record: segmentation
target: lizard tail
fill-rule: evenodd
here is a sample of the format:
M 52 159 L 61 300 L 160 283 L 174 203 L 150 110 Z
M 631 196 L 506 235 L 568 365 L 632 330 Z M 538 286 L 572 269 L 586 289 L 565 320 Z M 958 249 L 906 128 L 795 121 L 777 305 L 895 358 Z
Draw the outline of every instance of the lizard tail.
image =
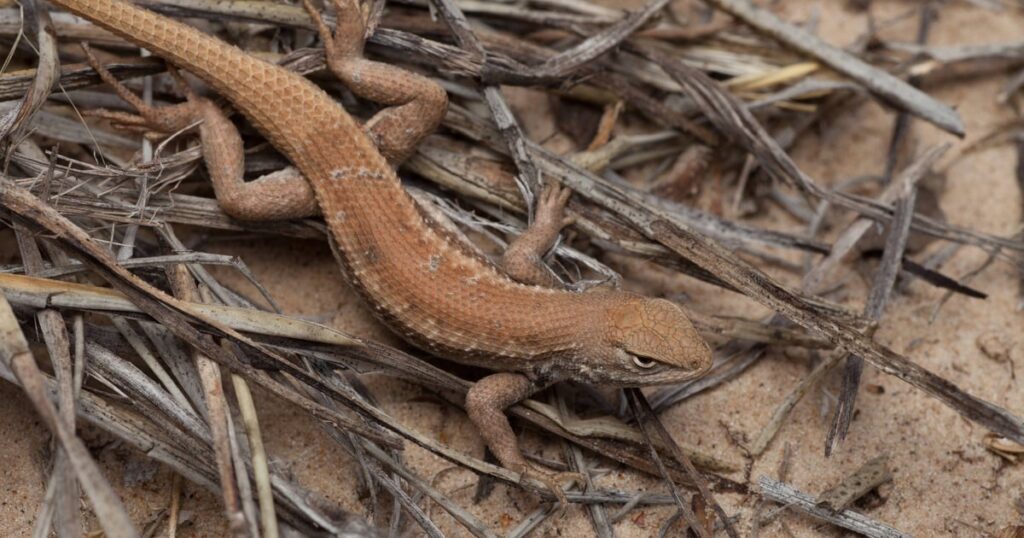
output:
M 238 48 L 206 34 L 192 27 L 121 0 L 51 0 L 56 4 L 119 36 L 141 45 L 177 66 L 197 76 L 234 104 L 276 146 L 287 153 L 301 153 L 300 149 L 290 147 L 309 133 L 309 127 L 286 122 L 286 118 L 319 117 L 330 120 L 335 131 L 360 130 L 347 114 L 337 114 L 338 108 L 326 93 L 302 77 L 249 55 Z

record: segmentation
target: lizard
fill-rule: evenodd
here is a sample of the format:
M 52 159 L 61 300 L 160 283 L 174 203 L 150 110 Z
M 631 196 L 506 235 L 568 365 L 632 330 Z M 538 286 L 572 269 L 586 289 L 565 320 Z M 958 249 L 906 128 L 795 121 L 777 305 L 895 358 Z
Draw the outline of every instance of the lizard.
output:
M 395 169 L 441 121 L 447 109 L 447 93 L 430 78 L 384 63 L 367 60 L 363 54 L 365 20 L 357 0 L 332 0 L 338 22 L 333 33 L 310 0 L 303 2 L 324 44 L 328 68 L 355 96 L 386 106 L 362 125 L 315 83 L 190 26 L 122 0 L 50 0 L 56 4 L 167 60 L 186 101 L 157 109 L 146 104 L 105 70 L 86 48 L 87 57 L 100 76 L 137 110 L 134 120 L 158 131 L 175 132 L 197 123 L 205 162 L 216 197 L 224 213 L 243 221 L 323 216 L 345 277 L 380 321 L 414 346 L 444 358 L 494 371 L 472 384 L 465 397 L 465 410 L 489 449 L 504 467 L 546 484 L 564 505 L 561 482 L 575 473 L 554 473 L 527 462 L 503 410 L 556 382 L 569 379 L 611 387 L 642 386 L 677 383 L 703 375 L 711 365 L 712 351 L 676 303 L 615 289 L 570 290 L 555 286 L 541 259 L 568 221 L 563 215 L 570 191 L 551 181 L 540 196 L 533 224 L 509 245 L 500 267 L 466 245 L 423 211 L 403 187 Z M 191 90 L 176 68 L 192 73 L 222 96 L 295 166 L 249 181 L 244 180 L 243 143 L 236 127 L 217 104 Z

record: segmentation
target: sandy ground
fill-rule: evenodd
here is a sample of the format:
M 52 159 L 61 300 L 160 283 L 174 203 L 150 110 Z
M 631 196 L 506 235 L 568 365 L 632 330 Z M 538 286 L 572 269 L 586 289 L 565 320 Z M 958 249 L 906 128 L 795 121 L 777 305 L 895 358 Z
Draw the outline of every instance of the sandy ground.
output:
M 1014 506 L 1022 496 L 1023 467 L 1010 464 L 982 448 L 984 431 L 908 385 L 868 369 L 849 439 L 830 460 L 823 457 L 822 448 L 828 418 L 825 393 L 817 390 L 801 402 L 767 452 L 753 463 L 752 477 L 776 474 L 785 446 L 792 448 L 791 482 L 806 492 L 819 493 L 876 455 L 889 454 L 895 478 L 865 512 L 916 536 L 983 536 L 1022 519 Z M 916 283 L 894 298 L 876 338 L 971 392 L 1024 416 L 1024 397 L 1010 363 L 991 360 L 979 350 L 978 338 L 999 338 L 1014 348 L 1009 357 L 1019 366 L 1024 358 L 1024 318 L 1015 308 L 1018 282 L 1011 267 L 997 263 L 974 283 L 992 296 L 984 301 L 953 297 L 933 323 L 927 322 L 941 291 Z M 241 256 L 289 313 L 313 317 L 347 332 L 395 341 L 372 320 L 343 282 L 325 245 L 313 242 L 263 241 L 210 243 L 207 249 Z M 729 433 L 753 440 L 780 401 L 812 367 L 804 354 L 773 351 L 739 379 L 667 411 L 661 418 L 676 437 L 732 460 L 743 460 Z M 10 385 L 0 387 L 0 536 L 28 536 L 43 493 L 48 437 L 24 398 Z M 354 485 L 354 464 L 310 420 L 292 408 L 265 397 L 258 404 L 272 461 L 302 483 L 353 511 L 367 510 Z M 941 205 L 952 223 L 1005 236 L 1021 223 L 1022 196 L 1014 180 L 1015 153 L 1005 146 L 969 155 L 950 166 Z M 890 131 L 892 115 L 873 104 L 845 113 L 803 141 L 793 152 L 803 169 L 824 185 L 859 174 L 880 173 Z M 384 379 L 368 380 L 387 413 L 457 449 L 480 456 L 484 447 L 466 416 L 417 386 Z M 85 437 L 141 525 L 167 506 L 171 474 L 104 435 L 87 428 Z M 1024 36 L 1024 14 L 986 12 L 959 1 L 944 7 L 931 35 L 933 44 L 971 44 L 1018 41 Z M 966 124 L 969 142 L 1006 120 L 1011 111 L 993 101 L 1005 78 L 1005 73 L 930 86 L 927 91 L 957 108 Z M 688 293 L 693 308 L 712 313 L 758 315 L 764 311 L 741 298 L 672 274 L 611 258 L 627 274 L 639 274 L 631 285 L 652 294 Z M 776 8 L 789 20 L 803 20 L 814 11 L 820 12 L 819 34 L 838 46 L 851 42 L 867 25 L 863 14 L 844 10 L 840 2 L 785 1 Z M 494 530 L 504 532 L 537 506 L 533 498 L 501 486 L 472 511 Z M 216 497 L 186 484 L 184 536 L 220 536 L 224 531 Z M 800 515 L 787 515 L 762 530 L 762 536 L 834 536 L 842 533 Z M 614 526 L 618 536 L 653 536 L 672 509 L 637 509 Z M 601 486 L 661 491 L 659 482 L 599 459 L 595 464 L 608 471 L 599 481 Z M 594 534 L 582 509 L 572 509 L 561 519 L 546 523 L 534 536 L 589 536 Z M 473 475 L 457 469 L 438 476 L 436 485 L 462 505 L 471 505 Z M 409 464 L 423 476 L 433 477 L 449 465 L 410 445 L 406 452 Z M 728 512 L 738 514 L 745 534 L 757 498 L 723 494 L 718 497 Z M 983 261 L 984 253 L 965 248 L 945 267 L 948 274 L 963 275 Z M 544 138 L 552 129 L 535 105 L 524 116 L 532 137 Z M 915 127 L 917 148 L 943 141 L 961 143 L 925 125 Z M 917 5 L 917 1 L 875 1 L 875 15 L 885 18 Z M 526 431 L 525 447 L 561 459 L 560 447 Z M 798 224 L 773 207 L 763 221 L 774 228 L 799 232 Z M 865 284 L 855 277 L 844 298 L 852 307 L 863 304 Z M 910 20 L 884 32 L 887 37 L 909 42 L 916 23 Z M 453 537 L 467 534 L 436 507 L 435 518 Z M 513 101 L 520 111 L 538 100 L 527 92 L 515 92 Z M 254 296 L 236 275 L 218 271 L 223 280 Z M 796 277 L 774 269 L 773 274 L 793 285 Z

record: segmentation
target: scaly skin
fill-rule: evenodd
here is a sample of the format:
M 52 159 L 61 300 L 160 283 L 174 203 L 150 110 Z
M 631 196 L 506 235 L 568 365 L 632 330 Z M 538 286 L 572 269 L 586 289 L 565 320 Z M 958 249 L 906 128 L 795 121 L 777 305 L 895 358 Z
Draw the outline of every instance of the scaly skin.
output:
M 260 60 L 188 26 L 117 0 L 50 0 L 151 51 L 204 80 L 242 112 L 274 146 L 288 157 L 305 179 L 293 174 L 247 183 L 241 182 L 241 141 L 226 118 L 212 103 L 190 95 L 182 118 L 203 118 L 204 152 L 223 208 L 237 218 L 286 218 L 312 213 L 312 194 L 337 243 L 344 272 L 380 319 L 411 343 L 447 358 L 503 372 L 481 379 L 467 397 L 467 411 L 502 464 L 519 472 L 529 471 L 502 410 L 550 383 L 569 378 L 616 387 L 674 383 L 701 375 L 710 365 L 710 350 L 678 307 L 667 301 L 616 291 L 572 292 L 519 282 L 451 237 L 425 216 L 402 187 L 386 156 L 399 161 L 441 120 L 447 102 L 443 91 L 430 80 L 361 58 L 362 26 L 358 8 L 344 0 L 335 2 L 343 28 L 333 37 L 308 5 L 326 43 L 330 67 L 357 95 L 393 106 L 361 126 L 321 89 L 300 76 Z M 523 266 L 536 262 L 561 227 L 565 196 L 551 188 L 537 224 L 521 238 L 505 262 L 522 280 L 544 280 Z M 139 110 L 156 124 L 154 110 Z

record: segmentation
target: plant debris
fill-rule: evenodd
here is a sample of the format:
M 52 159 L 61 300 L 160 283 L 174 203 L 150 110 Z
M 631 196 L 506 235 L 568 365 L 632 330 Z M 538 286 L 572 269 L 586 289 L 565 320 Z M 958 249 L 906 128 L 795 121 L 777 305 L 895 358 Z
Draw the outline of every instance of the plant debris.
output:
M 606 393 L 573 383 L 508 408 L 510 418 L 560 445 L 566 463 L 539 460 L 582 474 L 585 484 L 566 493 L 570 503 L 583 506 L 595 536 L 614 536 L 620 524 L 692 536 L 741 535 L 742 510 L 721 494 L 760 492 L 750 534 L 793 511 L 869 536 L 906 536 L 849 506 L 893 476 L 885 456 L 874 458 L 817 498 L 786 484 L 788 471 L 800 464 L 787 443 L 777 479 L 749 477 L 799 403 L 818 389 L 833 415 L 824 437 L 827 455 L 842 442 L 859 443 L 853 423 L 865 363 L 908 382 L 986 430 L 983 447 L 1011 464 L 1024 455 L 1024 420 L 997 395 L 919 367 L 912 345 L 903 354 L 875 339 L 887 306 L 913 283 L 945 290 L 932 309 L 933 320 L 954 295 L 975 302 L 999 295 L 978 277 L 995 264 L 1007 264 L 1024 276 L 1024 232 L 1004 236 L 969 228 L 925 209 L 934 178 L 970 153 L 1012 142 L 1018 154 L 1017 181 L 1024 187 L 1024 131 L 1017 119 L 953 152 L 949 143 L 920 144 L 910 116 L 960 137 L 969 121 L 929 89 L 962 73 L 1009 72 L 993 99 L 1013 105 L 1024 86 L 1020 43 L 934 46 L 923 39 L 945 5 L 936 1 L 872 24 L 845 50 L 818 38 L 812 23 L 801 27 L 747 0 L 712 0 L 688 10 L 666 0 L 649 0 L 630 12 L 579 0 L 509 2 L 365 0 L 368 56 L 427 74 L 443 84 L 452 101 L 442 127 L 401 166 L 402 179 L 421 208 L 484 256 L 499 251 L 532 220 L 540 185 L 555 180 L 576 192 L 567 209 L 573 221 L 546 260 L 569 289 L 647 285 L 627 271 L 632 263 L 666 279 L 681 275 L 774 312 L 768 316 L 725 315 L 671 292 L 716 350 L 710 374 L 680 386 Z M 207 239 L 272 238 L 326 242 L 322 219 L 246 223 L 228 217 L 213 198 L 189 129 L 161 139 L 99 119 L 91 110 L 124 108 L 89 65 L 96 60 L 155 105 L 177 102 L 163 59 L 137 55 L 138 48 L 81 20 L 25 0 L 16 7 L 0 7 L 0 38 L 12 46 L 0 74 L 0 217 L 17 247 L 0 271 L 0 377 L 21 387 L 54 440 L 35 535 L 78 536 L 87 530 L 78 506 L 83 492 L 105 536 L 174 535 L 190 510 L 192 485 L 216 494 L 231 536 L 371 535 L 376 527 L 397 534 L 521 536 L 562 520 L 546 487 L 395 419 L 366 380 L 375 374 L 396 377 L 429 392 L 446 408 L 460 408 L 477 372 L 441 367 L 434 359 L 280 312 L 279 302 L 241 259 L 206 251 Z M 164 0 L 145 6 L 196 25 L 320 84 L 362 121 L 375 109 L 324 76 L 324 51 L 310 35 L 313 23 L 301 6 L 253 1 Z M 736 435 L 747 465 L 698 438 L 673 439 L 664 411 L 687 398 L 731 384 L 776 350 L 813 360 L 751 442 Z M 353 511 L 300 483 L 278 463 L 257 401 L 266 393 L 316 421 L 334 447 L 348 455 L 365 510 Z M 822 182 L 798 167 L 787 151 L 822 125 L 866 102 L 880 103 L 895 113 L 887 156 L 865 167 L 866 176 Z M 84 421 L 155 462 L 125 476 L 129 482 L 147 483 L 159 465 L 174 471 L 166 506 L 135 523 L 78 435 Z M 448 480 L 479 476 L 478 502 L 495 483 L 532 492 L 542 501 L 517 519 L 506 510 L 493 528 Z M 288 163 L 244 124 L 247 177 L 277 171 Z M 520 92 L 540 93 L 556 111 L 549 139 L 518 115 Z M 978 353 L 1012 368 L 1018 343 L 1002 327 L 976 336 Z M 649 491 L 618 490 L 605 478 L 626 468 L 662 481 Z M 409 441 L 451 468 L 432 478 L 404 451 Z M 943 264 L 959 251 L 981 250 L 986 258 L 963 276 Z M 917 15 L 917 43 L 894 42 L 881 31 Z M 235 272 L 257 291 L 252 299 L 220 281 L 214 267 Z M 796 225 L 770 228 L 761 217 L 780 208 Z M 863 264 L 875 264 L 861 295 L 850 274 Z M 837 371 L 843 371 L 837 397 L 830 392 Z M 882 394 L 881 385 L 870 384 L 868 399 Z

